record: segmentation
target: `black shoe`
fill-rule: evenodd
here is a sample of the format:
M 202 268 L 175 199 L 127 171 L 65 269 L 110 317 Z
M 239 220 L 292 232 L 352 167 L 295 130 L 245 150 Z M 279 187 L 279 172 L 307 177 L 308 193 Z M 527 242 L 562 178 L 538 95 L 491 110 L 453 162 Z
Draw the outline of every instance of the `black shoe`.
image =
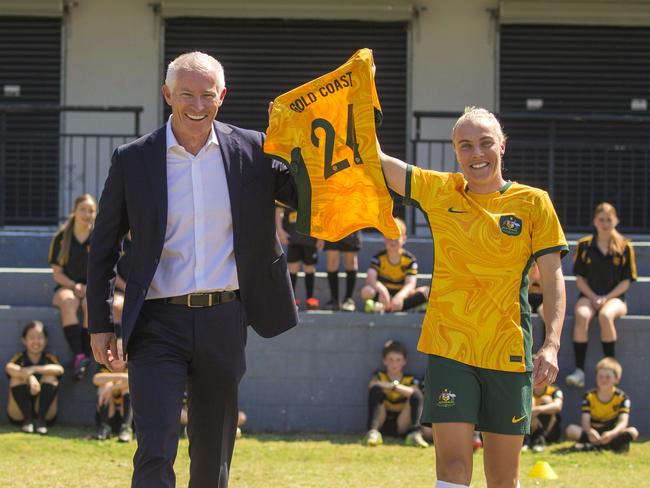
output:
M 109 439 L 111 436 L 111 427 L 106 423 L 101 422 L 98 428 L 95 438 L 97 440 L 103 441 Z
M 325 310 L 338 311 L 340 310 L 340 303 L 333 300 L 331 300 L 327 302 L 324 307 Z
M 79 360 L 75 366 L 73 375 L 76 380 L 82 380 L 85 376 L 88 369 L 92 362 L 90 358 L 85 356 Z

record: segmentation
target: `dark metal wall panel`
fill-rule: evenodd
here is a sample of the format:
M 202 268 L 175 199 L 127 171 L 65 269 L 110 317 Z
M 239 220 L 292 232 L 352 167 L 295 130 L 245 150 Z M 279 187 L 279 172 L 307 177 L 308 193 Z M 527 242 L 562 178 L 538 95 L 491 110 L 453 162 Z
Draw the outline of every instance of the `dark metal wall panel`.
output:
M 168 18 L 165 27 L 165 66 L 177 55 L 192 50 L 202 50 L 214 56 L 224 65 L 228 94 L 219 114 L 219 120 L 243 127 L 265 131 L 268 121 L 267 106 L 276 96 L 334 69 L 345 62 L 357 49 L 364 47 L 373 48 L 377 71 L 377 85 L 384 116 L 383 124 L 379 131 L 383 146 L 387 152 L 404 157 L 406 150 L 406 129 L 407 23 L 403 22 L 312 21 L 260 19 Z
M 0 225 L 39 225 L 56 223 L 58 214 L 59 158 L 59 113 L 7 113 L 1 111 L 3 105 L 14 104 L 60 104 L 61 50 L 61 18 L 11 17 L 0 17 L 0 110 L 0 135 L 3 139 L 0 149 Z M 4 96 L 5 85 L 16 85 L 20 87 L 20 96 Z
M 553 112 L 576 112 L 629 113 L 631 100 L 635 98 L 650 99 L 650 27 L 558 26 L 531 25 L 501 25 L 500 66 L 500 110 L 504 112 L 526 110 L 526 98 L 540 98 L 544 100 L 543 110 Z
M 501 120 L 510 142 L 504 163 L 510 179 L 549 189 L 566 230 L 585 231 L 590 230 L 593 210 L 601 201 L 610 201 L 618 208 L 622 231 L 650 232 L 650 213 L 648 209 L 650 150 L 650 119 L 647 111 L 631 111 L 631 99 L 650 100 L 650 27 L 565 26 L 551 25 L 500 25 L 500 111 L 510 113 L 541 113 L 565 115 L 594 114 L 593 118 L 581 116 L 552 121 L 518 117 Z M 526 99 L 543 99 L 543 108 L 536 111 L 526 110 Z

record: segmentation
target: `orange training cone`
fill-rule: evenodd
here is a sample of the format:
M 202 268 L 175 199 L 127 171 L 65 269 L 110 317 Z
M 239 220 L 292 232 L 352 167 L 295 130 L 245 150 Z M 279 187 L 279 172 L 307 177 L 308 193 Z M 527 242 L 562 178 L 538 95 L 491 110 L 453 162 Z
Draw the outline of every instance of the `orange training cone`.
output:
M 554 480 L 558 479 L 558 476 L 548 462 L 542 461 L 537 461 L 532 468 L 528 474 L 529 477 L 534 478 L 546 479 L 550 480 Z

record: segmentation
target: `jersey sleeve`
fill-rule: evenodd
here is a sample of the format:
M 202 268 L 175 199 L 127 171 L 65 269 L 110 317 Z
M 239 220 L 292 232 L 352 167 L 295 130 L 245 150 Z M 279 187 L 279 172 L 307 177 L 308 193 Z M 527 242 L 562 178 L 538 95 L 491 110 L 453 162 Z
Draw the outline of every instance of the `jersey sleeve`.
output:
M 587 272 L 586 268 L 587 266 L 586 262 L 587 252 L 587 247 L 586 242 L 579 242 L 578 246 L 576 249 L 574 257 L 573 274 L 576 275 L 585 277 Z
M 631 410 L 631 402 L 627 394 L 623 394 L 623 397 L 618 410 L 619 414 L 630 414 Z
M 283 127 L 288 123 L 291 116 L 291 112 L 289 108 L 285 106 L 283 101 L 276 99 L 273 104 L 269 118 L 269 123 L 264 141 L 263 149 L 265 154 L 279 160 L 288 165 L 291 160 L 291 152 L 293 148 L 292 131 L 283 130 Z
M 591 414 L 592 409 L 591 400 L 591 392 L 589 392 L 584 395 L 582 402 L 581 408 L 583 415 L 584 413 Z
M 547 193 L 543 192 L 541 198 L 539 198 L 535 205 L 532 226 L 532 253 L 535 258 L 551 253 L 558 252 L 563 256 L 568 252 L 568 244 L 553 205 Z
M 57 232 L 54 236 L 50 244 L 48 255 L 48 261 L 50 264 L 59 265 L 58 260 L 58 256 L 60 251 L 63 234 L 62 232 Z
M 45 354 L 46 360 L 46 364 L 52 364 L 59 365 L 61 364 L 58 358 L 55 354 L 51 353 L 47 353 Z
M 562 390 L 560 388 L 556 388 L 553 392 L 551 396 L 552 399 L 564 399 L 564 395 Z
M 418 271 L 418 266 L 417 262 L 415 258 L 411 258 L 407 266 L 406 267 L 405 274 L 408 275 L 417 275 Z
M 625 259 L 623 268 L 622 279 L 627 279 L 633 281 L 637 281 L 637 270 L 634 250 L 632 245 L 627 241 L 624 255 Z
M 411 205 L 418 205 L 425 211 L 434 207 L 439 192 L 448 180 L 450 175 L 449 173 L 438 172 L 430 170 L 426 170 L 412 165 L 407 165 L 405 185 L 405 194 L 404 203 Z

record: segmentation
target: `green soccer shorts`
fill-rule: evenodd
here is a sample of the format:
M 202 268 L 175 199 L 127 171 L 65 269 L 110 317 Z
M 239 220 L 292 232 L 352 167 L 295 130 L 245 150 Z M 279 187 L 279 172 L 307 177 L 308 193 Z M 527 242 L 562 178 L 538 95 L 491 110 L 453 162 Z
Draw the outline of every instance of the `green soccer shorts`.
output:
M 445 423 L 458 422 L 474 424 L 479 431 L 503 434 L 520 435 L 529 433 L 532 405 L 532 372 L 518 373 L 492 370 L 475 367 L 439 356 L 429 355 L 425 378 L 425 396 L 422 423 Z

